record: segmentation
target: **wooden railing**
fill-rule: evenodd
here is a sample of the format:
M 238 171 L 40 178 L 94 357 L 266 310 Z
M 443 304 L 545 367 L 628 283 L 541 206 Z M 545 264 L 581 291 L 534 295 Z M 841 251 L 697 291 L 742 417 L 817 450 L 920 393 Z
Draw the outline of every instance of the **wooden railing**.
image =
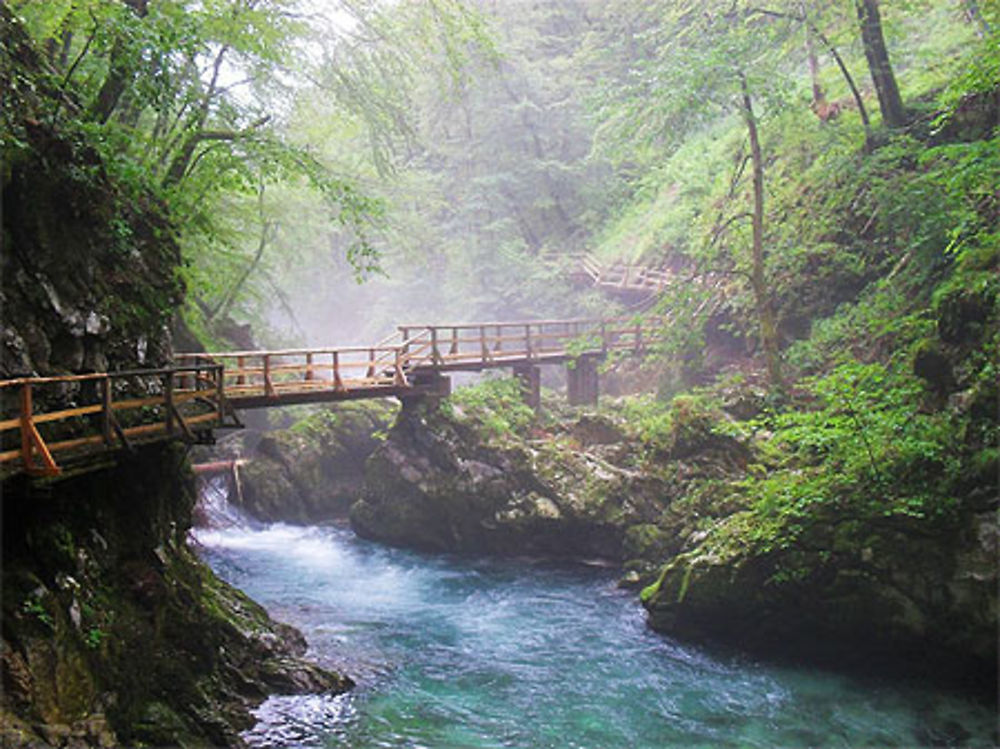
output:
M 411 387 L 412 376 L 428 370 L 476 370 L 536 362 L 554 362 L 587 353 L 601 353 L 631 349 L 641 351 L 659 338 L 662 322 L 658 317 L 601 319 L 572 319 L 399 326 L 396 333 L 373 346 L 179 354 L 174 359 L 184 365 L 224 365 L 223 381 L 226 397 L 236 406 L 265 399 L 275 401 L 312 392 L 372 397 L 401 394 Z
M 225 399 L 222 367 L 213 364 L 160 369 L 0 380 L 0 400 L 2 404 L 0 470 L 5 474 L 21 470 L 34 475 L 58 475 L 62 470 L 56 460 L 56 456 L 93 453 L 121 447 L 130 448 L 137 443 L 177 437 L 195 441 L 195 433 L 221 424 Z M 39 413 L 35 404 L 40 401 L 46 405 Z
M 590 253 L 570 253 L 546 256 L 550 263 L 558 263 L 569 262 L 576 273 L 587 277 L 593 285 L 618 290 L 658 292 L 671 285 L 679 282 L 678 276 L 669 270 L 636 263 L 628 263 L 620 261 L 610 264 L 603 263 Z
M 477 369 L 514 364 L 560 360 L 588 353 L 592 354 L 631 349 L 640 352 L 660 338 L 663 321 L 659 318 L 576 319 L 448 324 L 442 325 L 405 325 L 398 328 L 403 349 L 401 360 L 406 370 L 425 368 L 460 369 L 469 367 Z
M 331 390 L 340 394 L 353 389 L 407 387 L 409 383 L 404 370 L 403 346 L 382 344 L 369 347 L 356 347 L 218 352 L 206 354 L 179 354 L 174 357 L 177 362 L 189 365 L 216 364 L 224 367 L 223 381 L 226 397 L 237 402 L 241 398 L 261 396 L 274 399 L 293 391 L 299 393 L 309 390 Z
M 664 320 L 652 317 L 602 319 L 569 319 L 400 326 L 393 335 L 373 346 L 177 354 L 177 366 L 164 369 L 0 380 L 0 474 L 22 471 L 37 475 L 56 475 L 61 472 L 60 461 L 147 441 L 178 438 L 194 441 L 197 433 L 223 425 L 223 416 L 234 408 L 250 408 L 346 399 L 412 395 L 433 391 L 434 379 L 429 373 L 557 363 L 588 355 L 602 356 L 617 351 L 641 352 L 660 339 Z

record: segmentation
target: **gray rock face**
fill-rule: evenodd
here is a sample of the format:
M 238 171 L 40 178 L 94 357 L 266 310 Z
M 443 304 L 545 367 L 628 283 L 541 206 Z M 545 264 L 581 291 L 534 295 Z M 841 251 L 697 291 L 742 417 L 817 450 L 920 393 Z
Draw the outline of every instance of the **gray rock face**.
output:
M 579 442 L 548 440 L 529 441 L 512 434 L 488 435 L 479 424 L 429 404 L 405 406 L 386 441 L 367 461 L 364 498 L 352 507 L 350 521 L 358 534 L 392 544 L 438 551 L 604 558 L 622 562 L 626 555 L 625 532 L 630 525 L 656 521 L 670 492 L 663 482 L 617 465 L 579 446 Z M 608 428 L 584 423 L 582 429 L 596 432 L 600 444 L 610 442 Z
M 905 518 L 858 521 L 820 512 L 781 547 L 769 548 L 750 540 L 735 544 L 736 534 L 726 532 L 741 525 L 743 513 L 735 513 L 690 549 L 666 562 L 658 581 L 642 593 L 653 628 L 678 636 L 721 639 L 747 649 L 822 655 L 841 664 L 881 657 L 888 659 L 914 658 L 978 680 L 995 673 L 997 649 L 998 526 L 994 512 L 977 512 L 955 523 L 934 523 Z
M 380 444 L 377 436 L 388 429 L 396 413 L 395 405 L 382 401 L 363 401 L 339 404 L 316 412 L 291 428 L 267 433 L 240 433 L 217 447 L 213 458 L 241 458 L 245 461 L 239 469 L 240 494 L 230 493 L 248 513 L 261 520 L 300 523 L 324 522 L 345 517 L 351 504 L 361 496 L 364 479 L 364 462 Z

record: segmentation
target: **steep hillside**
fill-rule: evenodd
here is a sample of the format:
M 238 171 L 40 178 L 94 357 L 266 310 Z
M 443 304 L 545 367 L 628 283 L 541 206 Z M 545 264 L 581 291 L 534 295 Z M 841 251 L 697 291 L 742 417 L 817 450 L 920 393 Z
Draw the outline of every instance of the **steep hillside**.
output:
M 118 456 L 118 462 L 89 473 L 46 482 L 20 477 L 6 479 L 2 487 L 2 577 L 0 743 L 7 746 L 242 745 L 238 732 L 252 725 L 250 710 L 272 692 L 344 691 L 351 682 L 300 659 L 306 644 L 299 632 L 271 620 L 263 609 L 219 580 L 191 553 L 186 538 L 195 497 L 184 448 L 156 446 Z M 176 272 L 181 259 L 165 209 L 137 174 L 126 180 L 120 166 L 110 170 L 86 124 L 73 118 L 76 106 L 5 8 L 0 8 L 0 70 L 3 76 L 3 242 L 2 277 L 3 347 L 0 376 L 85 372 L 162 365 L 170 356 L 169 322 L 183 291 Z M 71 405 L 78 394 L 71 385 L 54 396 Z M 54 126 L 52 113 L 61 108 L 71 113 Z

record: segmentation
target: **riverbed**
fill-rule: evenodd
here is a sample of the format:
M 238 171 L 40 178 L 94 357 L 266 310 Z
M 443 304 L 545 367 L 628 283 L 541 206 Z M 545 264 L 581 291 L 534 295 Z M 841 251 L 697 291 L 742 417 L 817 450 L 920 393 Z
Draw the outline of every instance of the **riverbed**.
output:
M 357 538 L 345 527 L 305 527 L 250 522 L 228 507 L 215 507 L 212 528 L 196 529 L 192 539 L 202 556 L 220 576 L 266 606 L 273 616 L 301 629 L 310 643 L 310 656 L 355 678 L 359 686 L 344 696 L 271 697 L 257 711 L 258 724 L 243 737 L 257 747 L 419 747 L 621 748 L 690 746 L 803 747 L 994 745 L 996 706 L 926 684 L 767 664 L 742 655 L 705 650 L 650 632 L 634 592 L 618 589 L 616 569 L 532 559 L 497 559 L 422 554 L 383 547 Z

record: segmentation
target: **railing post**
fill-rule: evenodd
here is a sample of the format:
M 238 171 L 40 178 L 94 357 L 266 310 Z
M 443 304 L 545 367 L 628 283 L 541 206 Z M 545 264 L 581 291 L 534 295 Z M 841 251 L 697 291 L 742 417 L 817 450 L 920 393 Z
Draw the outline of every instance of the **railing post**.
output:
M 21 391 L 20 405 L 21 409 L 20 417 L 21 421 L 20 433 L 21 431 L 21 448 L 23 465 L 25 470 L 32 470 L 34 466 L 32 455 L 31 429 L 32 425 L 32 392 L 30 383 L 23 383 Z
M 488 355 L 489 354 L 488 349 L 486 342 L 485 326 L 480 326 L 479 330 L 480 336 L 481 360 L 484 365 L 487 361 Z
M 306 369 L 304 375 L 304 380 L 309 381 L 314 380 L 313 369 L 313 353 L 306 353 Z
M 215 372 L 216 398 L 217 400 L 216 408 L 220 423 L 221 423 L 224 416 L 223 411 L 223 405 L 225 401 L 225 370 L 223 365 L 217 365 Z
M 339 351 L 333 351 L 333 371 L 334 387 L 336 391 L 344 391 L 344 386 L 340 372 L 339 359 Z
M 458 353 L 458 328 L 455 326 L 452 330 L 452 338 L 451 345 L 449 350 L 449 354 L 454 355 Z
M 100 381 L 102 406 L 101 417 L 101 430 L 102 436 L 106 445 L 112 446 L 112 397 L 111 378 L 106 376 Z
M 272 397 L 275 393 L 271 377 L 271 369 L 270 354 L 263 354 L 264 393 L 266 397 Z
M 246 384 L 246 378 L 244 373 L 245 367 L 245 357 L 239 356 L 237 359 L 237 365 L 239 372 L 236 383 L 238 386 L 242 386 Z
M 394 365 L 394 370 L 395 374 L 394 379 L 394 384 L 397 386 L 405 386 L 408 384 L 402 369 L 402 351 L 400 347 L 395 350 Z
M 494 351 L 502 351 L 502 325 L 496 325 L 496 342 L 494 347 Z
M 400 327 L 401 336 L 402 342 L 404 346 L 404 351 L 408 357 L 410 351 L 409 334 L 409 327 Z
M 368 350 L 369 358 L 369 365 L 366 371 L 366 378 L 373 378 L 375 375 L 375 368 L 374 364 L 375 358 L 375 352 L 373 348 Z
M 438 348 L 437 327 L 430 327 L 431 334 L 432 350 L 432 361 L 433 365 L 438 366 L 443 362 Z
M 529 323 L 523 327 L 525 327 L 525 341 L 527 358 L 530 359 L 532 358 L 532 350 L 531 327 Z
M 175 422 L 173 412 L 173 391 L 174 387 L 173 378 L 173 372 L 165 374 L 163 379 L 164 385 L 164 399 L 165 421 L 166 430 L 167 434 L 173 434 L 175 427 Z

